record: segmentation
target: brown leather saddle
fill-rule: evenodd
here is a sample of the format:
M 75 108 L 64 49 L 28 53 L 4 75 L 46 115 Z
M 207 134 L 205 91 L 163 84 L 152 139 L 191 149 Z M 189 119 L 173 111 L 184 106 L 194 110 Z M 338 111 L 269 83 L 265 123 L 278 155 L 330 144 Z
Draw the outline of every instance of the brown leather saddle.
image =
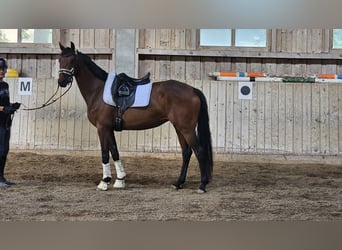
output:
M 122 131 L 122 115 L 129 107 L 133 105 L 135 98 L 136 90 L 138 85 L 143 85 L 151 82 L 150 77 L 150 72 L 141 78 L 133 78 L 129 76 L 124 73 L 119 73 L 121 74 L 116 75 L 111 88 L 111 92 L 113 99 L 115 103 L 118 108 L 118 112 L 117 116 L 115 120 L 115 131 Z

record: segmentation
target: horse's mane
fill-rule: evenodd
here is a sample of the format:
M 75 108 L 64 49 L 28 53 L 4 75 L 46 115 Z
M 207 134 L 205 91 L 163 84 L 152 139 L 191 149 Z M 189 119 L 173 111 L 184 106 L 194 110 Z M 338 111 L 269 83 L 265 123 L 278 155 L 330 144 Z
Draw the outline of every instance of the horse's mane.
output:
M 77 56 L 79 56 L 88 68 L 95 76 L 104 81 L 106 81 L 108 74 L 108 73 L 92 61 L 92 60 L 89 56 L 78 51 L 77 52 Z

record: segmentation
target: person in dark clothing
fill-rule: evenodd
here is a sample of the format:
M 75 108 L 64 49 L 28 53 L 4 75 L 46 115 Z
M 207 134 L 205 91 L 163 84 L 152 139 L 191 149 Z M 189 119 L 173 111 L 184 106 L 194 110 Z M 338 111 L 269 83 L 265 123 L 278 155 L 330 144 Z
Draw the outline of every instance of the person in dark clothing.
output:
M 15 103 L 11 104 L 10 101 L 9 91 L 9 87 L 8 83 L 4 82 L 3 79 L 5 76 L 8 68 L 6 60 L 0 57 L 0 187 L 9 187 L 15 183 L 6 180 L 4 176 L 4 171 L 6 163 L 7 155 L 9 151 L 10 134 L 12 122 L 12 116 L 16 110 L 20 108 L 20 103 Z

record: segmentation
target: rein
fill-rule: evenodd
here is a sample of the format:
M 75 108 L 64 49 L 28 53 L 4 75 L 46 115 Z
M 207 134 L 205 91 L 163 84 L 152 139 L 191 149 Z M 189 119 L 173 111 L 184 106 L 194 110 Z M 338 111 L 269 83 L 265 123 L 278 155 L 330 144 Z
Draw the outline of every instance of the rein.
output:
M 58 100 L 62 98 L 70 89 L 72 87 L 72 83 L 74 74 L 74 69 L 72 68 L 71 70 L 65 69 L 60 69 L 58 74 L 63 73 L 67 75 L 68 75 L 68 81 L 70 84 L 66 90 L 58 97 L 54 99 L 53 99 L 56 95 L 60 87 L 59 84 L 54 94 L 43 104 L 40 106 L 33 108 L 25 108 L 21 110 L 30 111 L 41 109 L 46 107 L 54 103 Z

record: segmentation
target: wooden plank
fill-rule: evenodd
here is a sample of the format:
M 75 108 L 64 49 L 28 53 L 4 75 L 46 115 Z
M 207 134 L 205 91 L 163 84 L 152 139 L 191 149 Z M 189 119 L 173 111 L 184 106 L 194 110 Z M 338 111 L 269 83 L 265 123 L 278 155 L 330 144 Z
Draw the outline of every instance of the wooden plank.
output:
M 291 75 L 299 76 L 303 76 L 305 77 L 307 73 L 306 69 L 307 65 L 307 62 L 305 60 L 295 59 L 294 58 L 291 71 Z
M 277 72 L 276 59 L 263 59 L 262 64 L 261 72 L 263 72 L 270 76 L 277 76 Z
M 57 119 L 59 123 L 58 129 L 57 131 L 53 129 L 52 130 L 53 133 L 57 133 L 58 143 L 58 149 L 66 149 L 68 137 L 67 129 L 68 117 L 68 95 L 72 95 L 70 94 L 75 91 L 75 88 L 72 89 L 74 90 L 70 90 L 68 94 L 60 103 L 60 115 Z M 63 90 L 59 90 L 59 95 L 61 94 Z
M 280 60 L 277 60 L 277 76 L 291 76 L 292 74 L 292 69 L 291 60 L 289 59 L 284 59 Z
M 308 48 L 307 50 L 308 37 L 308 33 L 307 35 L 308 30 L 306 29 L 298 29 L 295 31 L 295 35 L 296 39 L 293 41 L 295 41 L 295 45 L 294 48 L 296 52 L 307 52 Z
M 186 70 L 185 57 L 176 57 L 172 56 L 170 59 L 170 78 L 172 79 L 179 80 L 183 80 L 186 78 L 185 73 L 186 75 Z
M 266 152 L 271 152 L 272 150 L 272 103 L 272 89 L 270 84 L 265 84 L 265 90 L 264 95 L 265 101 L 264 118 L 265 132 L 264 130 L 265 145 L 264 145 Z
M 186 47 L 185 29 L 171 29 L 171 35 L 170 33 L 171 39 L 171 45 L 170 47 L 174 49 L 185 49 Z
M 161 80 L 167 80 L 171 78 L 171 69 L 170 71 L 171 66 L 170 57 L 168 56 L 157 56 L 156 59 L 155 72 L 156 76 L 155 74 L 156 79 Z
M 95 48 L 95 38 L 96 40 L 95 33 L 95 29 L 81 29 L 80 32 L 80 48 Z
M 279 86 L 279 99 L 278 104 L 279 102 L 279 109 L 278 107 L 279 112 L 278 127 L 279 128 L 278 133 L 279 133 L 278 138 L 278 150 L 281 152 L 285 152 L 286 150 L 286 125 L 285 127 L 286 119 L 286 93 L 287 95 L 286 88 L 286 84 L 282 83 L 280 83 Z
M 197 42 L 198 38 L 197 34 L 198 30 L 196 29 L 186 29 L 185 32 L 185 47 L 186 49 L 190 49 L 192 50 L 197 49 L 198 41 Z
M 212 57 L 218 57 L 241 58 L 249 58 L 272 59 L 301 59 L 305 60 L 309 59 L 312 60 L 316 59 L 323 60 L 340 60 L 340 54 L 336 53 L 317 53 L 295 52 L 289 52 L 285 51 L 281 52 L 274 52 L 251 50 L 247 49 L 241 50 L 208 50 L 200 49 L 202 50 L 194 49 L 177 50 L 171 49 L 162 49 L 154 47 L 152 48 L 137 49 L 137 53 L 141 55 L 158 55 L 189 56 Z M 9 50 L 9 53 L 16 53 L 23 51 L 19 49 L 15 50 L 14 48 Z M 45 50 L 45 54 L 51 52 L 56 53 L 59 51 L 53 50 Z M 29 54 L 34 52 L 34 50 L 28 50 Z M 104 53 L 108 50 L 102 49 L 101 52 Z M 44 50 L 43 50 L 38 53 L 42 53 Z M 0 52 L 2 51 L 0 47 Z
M 297 154 L 301 154 L 303 151 L 303 84 L 306 84 L 304 83 L 297 83 L 293 85 L 293 92 L 294 90 L 293 97 L 293 152 Z
M 243 72 L 247 71 L 247 58 L 232 58 L 233 68 L 232 66 L 233 71 Z
M 76 108 L 76 104 L 78 100 L 76 100 L 76 92 L 77 92 L 76 88 L 72 88 L 64 97 L 67 104 L 65 112 L 66 122 L 66 130 L 65 149 L 72 149 L 74 148 L 74 144 L 75 138 L 74 140 L 75 134 L 75 121 L 77 117 Z
M 226 104 L 225 106 L 226 100 L 226 83 L 224 82 L 219 81 L 219 82 L 215 81 L 211 81 L 211 85 L 216 84 L 217 86 L 217 112 L 216 116 L 217 124 L 217 140 L 216 151 L 219 152 L 223 153 L 225 151 L 226 143 L 225 137 L 226 131 Z M 212 118 L 214 114 L 210 114 Z
M 75 98 L 74 111 L 75 111 L 73 116 L 74 120 L 74 125 L 73 146 L 76 150 L 80 150 L 83 149 L 82 139 L 83 130 L 82 125 L 83 127 L 83 123 L 89 123 L 86 117 L 86 109 L 87 111 L 86 105 L 78 89 L 74 92 Z
M 307 29 L 308 35 L 306 39 L 308 44 L 307 52 L 312 53 L 319 53 L 323 52 L 323 40 L 324 42 L 323 35 L 323 29 Z
M 233 133 L 233 151 L 238 152 L 242 151 L 241 150 L 241 141 L 242 133 L 241 129 L 242 125 L 241 122 L 242 122 L 241 118 L 242 108 L 242 104 L 241 100 L 238 99 L 238 83 L 236 82 L 234 83 L 233 94 L 233 112 L 234 116 Z
M 320 127 L 321 148 L 321 152 L 324 156 L 325 155 L 329 153 L 329 85 L 326 85 L 320 84 L 320 122 L 321 120 Z
M 95 29 L 95 45 L 94 43 L 95 48 L 109 48 L 110 40 L 111 39 L 109 30 L 107 29 Z
M 169 136 L 170 126 L 170 122 L 166 122 L 160 126 L 160 141 L 159 150 L 162 152 L 167 152 L 169 148 Z
M 294 149 L 294 130 L 293 126 L 294 120 L 294 87 L 292 83 L 288 83 L 285 87 L 286 91 L 285 102 L 285 148 L 286 152 L 292 152 Z
M 225 152 L 232 152 L 233 150 L 233 138 L 234 118 L 234 87 L 235 83 L 229 81 L 225 81 L 226 89 L 226 115 L 225 113 L 226 121 L 225 139 L 226 143 L 225 148 Z
M 315 75 L 320 74 L 322 73 L 322 69 L 321 60 L 312 60 L 306 67 L 306 73 L 308 76 L 312 76 Z
M 128 151 L 131 151 L 136 152 L 137 150 L 137 131 L 129 131 L 128 134 Z
M 201 64 L 201 69 L 200 76 L 202 80 L 211 80 L 208 75 L 208 73 L 213 72 L 216 70 L 216 65 L 215 58 L 205 58 L 205 61 L 202 61 Z
M 321 150 L 320 139 L 320 125 L 321 121 L 320 112 L 320 85 L 318 84 L 312 84 L 312 102 L 311 129 L 311 144 L 312 152 L 313 154 L 317 154 L 321 153 L 320 148 Z
M 89 128 L 89 149 L 92 150 L 100 150 L 100 144 L 97 131 L 96 127 L 92 125 L 90 125 Z
M 241 147 L 241 151 L 245 151 L 243 152 L 249 151 L 249 126 L 250 126 L 249 122 L 249 118 L 250 110 L 249 111 L 250 100 L 241 100 Z
M 53 60 L 52 60 L 50 55 L 38 55 L 37 58 L 37 78 L 39 75 L 39 78 L 51 78 L 52 76 L 52 64 Z
M 145 34 L 145 39 L 144 48 L 150 49 L 151 48 L 157 48 L 156 41 L 156 30 L 154 29 L 145 29 L 144 36 Z
M 41 147 L 47 149 L 58 148 L 58 140 L 54 137 L 58 138 L 58 134 L 55 130 L 56 128 L 58 133 L 59 111 L 60 103 L 56 102 L 42 109 L 36 111 L 36 116 L 42 121 L 40 121 L 42 129 L 41 133 L 42 133 L 41 137 L 42 142 Z M 51 79 L 45 79 L 44 83 L 44 87 L 41 87 L 38 95 L 37 104 L 40 106 L 47 102 L 50 98 L 55 93 L 56 89 L 56 83 Z M 39 134 L 37 139 L 39 142 L 40 136 Z
M 270 87 L 271 95 L 270 100 L 271 114 L 271 132 L 270 130 L 271 136 L 271 145 L 272 151 L 276 151 L 275 152 L 279 150 L 279 83 L 270 83 Z
M 295 42 L 294 35 L 295 29 L 289 29 L 285 31 L 285 33 L 284 46 L 282 51 L 291 52 L 295 51 L 294 50 L 293 48 L 294 46 L 294 40 Z
M 257 90 L 257 84 L 259 83 L 253 83 L 253 89 L 252 96 L 252 100 L 249 100 L 249 120 L 248 122 L 249 126 L 249 130 L 248 132 L 249 134 L 248 151 L 252 153 L 256 153 L 257 141 L 257 97 L 258 99 L 256 88 Z
M 320 73 L 327 74 L 333 74 L 335 73 L 337 68 L 336 65 L 336 60 L 325 60 L 323 61 L 322 62 L 322 66 L 321 68 L 322 72 Z
M 145 35 L 146 29 L 138 29 L 138 48 L 146 48 L 145 45 Z
M 34 78 L 37 77 L 37 63 L 36 56 L 34 55 L 23 55 L 22 58 L 22 62 L 21 77 L 30 77 Z
M 213 118 L 213 122 L 211 124 L 212 145 L 212 146 L 216 148 L 218 147 L 218 106 L 219 104 L 217 99 L 218 97 L 218 85 L 213 81 L 207 81 L 203 84 L 211 86 L 210 87 L 210 94 L 209 101 L 210 99 L 209 106 L 209 112 L 212 118 Z
M 311 123 L 312 119 L 311 115 L 312 105 L 312 85 L 310 84 L 303 84 L 302 99 L 303 110 L 302 115 L 302 119 L 303 123 L 302 124 L 303 128 L 302 131 L 303 143 L 303 147 L 302 149 L 304 154 L 311 154 Z
M 227 72 L 232 71 L 231 66 L 232 68 L 231 58 L 217 58 L 216 61 L 216 67 L 215 71 L 218 72 Z
M 78 49 L 80 46 L 80 30 L 78 29 L 70 29 L 69 32 L 69 42 L 64 45 L 70 45 L 70 42 L 73 42 Z
M 171 35 L 171 30 L 169 29 L 157 29 L 156 32 L 156 48 L 163 49 L 171 49 L 171 43 L 170 39 Z
M 257 130 L 257 152 L 262 154 L 265 150 L 265 83 L 262 82 L 258 82 L 255 89 L 257 92 L 257 124 L 256 122 Z
M 201 62 L 199 57 L 186 57 L 185 60 L 185 68 L 186 66 L 185 75 L 185 79 L 188 80 L 200 80 L 201 78 Z
M 339 94 L 338 85 L 334 84 L 330 84 L 332 85 L 328 85 L 328 101 L 329 109 L 328 107 L 329 112 L 328 119 L 329 119 L 328 124 L 329 122 L 329 154 L 333 155 L 338 154 L 339 142 L 339 105 Z
M 249 58 L 251 59 L 247 59 L 247 71 L 254 72 L 262 72 L 262 59 L 260 58 Z

